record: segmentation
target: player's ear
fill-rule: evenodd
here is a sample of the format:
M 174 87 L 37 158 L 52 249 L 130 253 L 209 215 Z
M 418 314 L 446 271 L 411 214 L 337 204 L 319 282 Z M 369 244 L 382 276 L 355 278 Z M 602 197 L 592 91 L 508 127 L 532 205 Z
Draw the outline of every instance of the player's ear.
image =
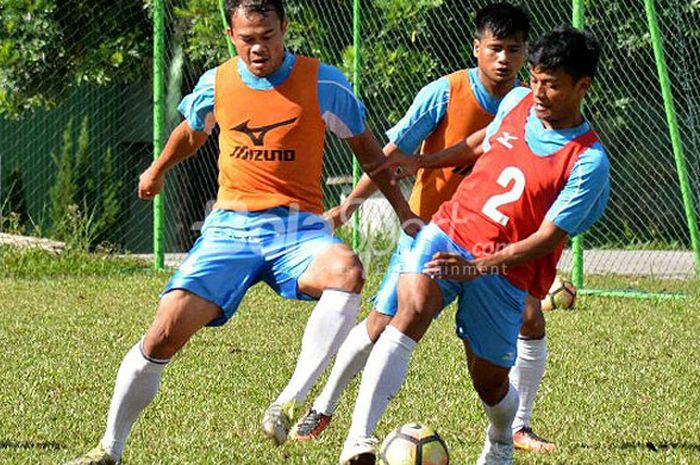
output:
M 580 78 L 576 85 L 577 93 L 581 96 L 579 97 L 583 97 L 590 88 L 592 84 L 592 78 L 587 76 L 583 76 L 585 77 Z
M 226 34 L 231 41 L 234 42 L 235 38 L 234 39 L 234 34 L 233 30 L 230 26 L 226 28 Z
M 282 21 L 281 26 L 281 30 L 283 35 L 287 33 L 289 22 L 287 17 L 285 17 Z
M 473 42 L 473 56 L 478 59 L 480 47 L 480 42 L 478 38 L 475 38 Z

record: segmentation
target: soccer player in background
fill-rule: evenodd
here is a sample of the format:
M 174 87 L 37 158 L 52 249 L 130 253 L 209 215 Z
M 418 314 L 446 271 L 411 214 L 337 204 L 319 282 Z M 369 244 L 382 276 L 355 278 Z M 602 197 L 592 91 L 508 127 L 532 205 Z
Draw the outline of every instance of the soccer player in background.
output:
M 362 264 L 350 248 L 334 237 L 327 221 L 322 216 L 321 170 L 326 129 L 347 140 L 362 165 L 382 162 L 383 154 L 371 131 L 365 125 L 365 110 L 340 71 L 315 59 L 295 55 L 284 50 L 284 37 L 288 24 L 282 0 L 228 0 L 225 8 L 231 25 L 227 32 L 239 55 L 203 75 L 192 93 L 184 98 L 179 107 L 186 119 L 173 131 L 161 155 L 140 177 L 138 191 L 141 199 L 151 199 L 162 190 L 167 170 L 195 153 L 210 135 L 214 124 L 220 125 L 219 188 L 215 210 L 207 217 L 200 237 L 164 290 L 155 319 L 145 336 L 129 350 L 119 369 L 108 416 L 106 431 L 98 446 L 70 464 L 113 464 L 119 461 L 131 426 L 157 394 L 163 369 L 194 333 L 205 325 L 220 326 L 232 317 L 249 287 L 263 280 L 285 299 L 318 300 L 306 326 L 298 363 L 289 384 L 266 412 L 263 425 L 265 433 L 277 442 L 285 441 L 294 407 L 304 401 L 306 394 L 355 323 L 363 281 Z M 415 228 L 415 218 L 397 187 L 389 184 L 389 172 L 373 178 L 396 209 L 403 224 Z
M 411 154 L 421 147 L 421 153 L 435 152 L 460 142 L 492 121 L 503 97 L 519 84 L 516 77 L 525 60 L 529 21 L 527 13 L 521 8 L 505 3 L 494 3 L 479 10 L 475 17 L 476 37 L 472 46 L 478 67 L 458 71 L 430 83 L 419 92 L 405 116 L 387 134 L 390 140 L 383 150 L 389 155 L 397 150 Z M 343 390 L 364 366 L 372 347 L 397 311 L 396 285 L 399 277 L 402 256 L 408 253 L 414 241 L 413 237 L 402 234 L 368 317 L 355 327 L 341 347 L 326 385 L 311 407 L 297 423 L 291 435 L 298 440 L 308 440 L 320 434 L 329 422 Z M 511 373 L 512 382 L 521 394 L 519 411 L 513 424 L 514 440 L 519 448 L 534 451 L 552 451 L 555 445 L 534 434 L 529 424 L 533 403 L 545 370 L 546 359 L 545 322 L 538 300 L 529 295 L 518 342 L 518 359 Z M 465 166 L 418 170 L 410 201 L 411 209 L 427 223 L 442 203 L 450 199 L 471 167 Z M 376 188 L 366 174 L 343 204 L 326 213 L 336 226 L 342 224 Z
M 598 44 L 590 34 L 564 26 L 539 38 L 531 46 L 529 57 L 531 89 L 523 87 L 512 90 L 500 105 L 494 122 L 450 149 L 416 158 L 396 153 L 390 155 L 382 168 L 399 164 L 429 168 L 463 165 L 477 159 L 472 171 L 462 182 L 451 201 L 445 202 L 416 238 L 412 249 L 408 252 L 398 284 L 398 313 L 376 342 L 366 363 L 352 419 L 352 424 L 340 458 L 340 464 L 375 464 L 376 450 L 372 433 L 385 408 L 403 383 L 412 351 L 440 310 L 457 298 L 456 334 L 464 341 L 470 375 L 489 422 L 485 444 L 477 465 L 511 465 L 513 450 L 512 424 L 518 408 L 518 392 L 509 381 L 509 372 L 514 363 L 519 330 L 528 293 L 541 300 L 556 276 L 556 265 L 568 237 L 585 231 L 602 215 L 609 196 L 609 162 L 604 149 L 579 107 L 594 78 L 600 53 Z

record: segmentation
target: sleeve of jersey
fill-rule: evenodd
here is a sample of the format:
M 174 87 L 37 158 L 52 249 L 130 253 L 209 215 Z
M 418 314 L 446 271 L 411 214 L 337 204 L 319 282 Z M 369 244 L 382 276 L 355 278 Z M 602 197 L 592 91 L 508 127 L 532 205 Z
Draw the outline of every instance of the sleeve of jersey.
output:
M 321 115 L 328 129 L 337 136 L 344 139 L 353 137 L 362 134 L 365 130 L 365 108 L 361 101 L 355 96 L 348 81 L 341 71 L 329 65 L 321 64 L 319 69 L 318 82 L 318 92 Z
M 527 95 L 532 91 L 526 87 L 516 87 L 505 96 L 499 105 L 497 113 L 494 119 L 487 127 L 483 145 L 484 153 L 490 149 L 490 139 L 496 132 L 500 126 L 503 120 L 515 107 Z
M 609 176 L 610 170 L 609 161 L 603 148 L 600 144 L 596 144 L 581 155 L 574 166 L 565 186 L 548 212 L 545 218 L 572 236 L 581 234 L 591 227 L 603 214 L 608 201 L 610 190 Z
M 450 95 L 450 87 L 449 80 L 443 77 L 423 87 L 416 96 L 408 111 L 398 123 L 386 133 L 388 138 L 402 151 L 406 153 L 415 153 L 420 145 L 437 127 L 446 113 Z
M 190 127 L 196 131 L 206 131 L 212 119 L 214 108 L 214 95 L 216 68 L 209 70 L 201 76 L 198 82 L 192 92 L 183 98 L 178 106 L 178 110 L 187 121 Z

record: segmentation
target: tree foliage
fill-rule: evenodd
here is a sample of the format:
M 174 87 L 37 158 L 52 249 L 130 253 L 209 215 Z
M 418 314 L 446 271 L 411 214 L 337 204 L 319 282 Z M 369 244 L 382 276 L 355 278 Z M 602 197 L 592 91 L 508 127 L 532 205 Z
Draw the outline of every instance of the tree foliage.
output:
M 104 0 L 7 0 L 0 3 L 0 110 L 0 117 L 17 117 L 31 109 L 56 105 L 80 84 L 89 83 L 105 84 L 117 82 L 131 82 L 149 79 L 149 59 L 152 27 L 142 0 L 122 0 L 115 2 Z
M 641 241 L 674 236 L 684 222 L 679 200 L 672 196 L 678 192 L 655 63 L 642 0 L 585 0 L 586 22 L 604 45 L 599 76 L 592 92 L 586 97 L 586 111 L 610 152 L 617 184 L 606 221 L 599 223 L 610 231 L 620 231 L 620 219 L 632 218 L 623 234 Z M 81 84 L 113 85 L 151 79 L 152 28 L 150 18 L 151 0 L 3 0 L 0 9 L 0 117 L 18 117 L 36 108 L 56 105 Z M 367 107 L 371 125 L 378 133 L 396 123 L 409 106 L 419 88 L 442 75 L 476 64 L 471 54 L 474 10 L 490 1 L 436 0 L 361 0 L 360 94 Z M 696 81 L 700 70 L 700 0 L 656 0 L 674 97 L 694 190 L 699 192 L 700 140 L 700 87 Z M 169 106 L 173 108 L 182 91 L 189 91 L 196 76 L 230 57 L 218 0 L 167 0 L 166 39 L 169 55 Z M 352 0 L 287 0 L 286 4 L 291 23 L 286 44 L 290 51 L 312 56 L 339 67 L 352 82 L 354 58 L 358 52 L 353 46 Z M 85 188 L 75 191 L 58 180 L 68 172 L 88 173 L 87 135 L 76 136 L 70 159 L 61 159 L 62 150 L 55 148 L 57 177 L 53 199 L 57 208 L 70 199 L 69 205 L 95 205 L 109 197 L 104 209 L 114 211 L 113 194 L 91 184 L 89 179 L 74 181 Z M 533 22 L 533 36 L 571 19 L 570 0 L 513 0 L 529 9 Z M 635 179 L 638 172 L 658 173 L 657 185 L 642 190 Z M 642 210 L 651 211 L 660 204 L 669 205 L 659 222 L 667 226 L 653 226 Z M 335 175 L 349 173 L 350 155 L 343 159 Z M 95 156 L 104 157 L 106 165 L 113 163 L 102 147 Z M 612 232 L 598 235 L 608 239 Z
M 73 248 L 88 249 L 112 238 L 110 234 L 117 225 L 121 206 L 118 194 L 122 183 L 114 169 L 112 149 L 108 146 L 103 156 L 91 148 L 87 117 L 82 118 L 77 144 L 74 141 L 73 119 L 69 120 L 64 130 L 62 144 L 59 155 L 52 155 L 55 168 L 55 176 L 49 192 L 50 201 L 51 237 L 63 241 Z M 94 179 L 101 179 L 99 193 Z

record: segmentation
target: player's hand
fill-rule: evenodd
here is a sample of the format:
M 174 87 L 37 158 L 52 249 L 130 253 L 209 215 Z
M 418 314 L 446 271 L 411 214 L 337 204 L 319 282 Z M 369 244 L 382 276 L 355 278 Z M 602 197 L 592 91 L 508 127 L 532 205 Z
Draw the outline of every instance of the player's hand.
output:
M 399 219 L 401 226 L 402 230 L 409 236 L 414 237 L 419 233 L 421 229 L 424 225 L 424 221 L 419 217 L 409 210 L 405 215 L 400 216 Z
M 433 259 L 424 265 L 423 273 L 434 279 L 439 280 L 446 279 L 458 281 L 469 281 L 482 274 L 477 260 L 468 260 L 458 253 L 448 252 L 439 252 L 433 255 Z
M 382 161 L 379 165 L 369 168 L 368 172 L 372 177 L 384 170 L 389 170 L 392 177 L 390 182 L 393 186 L 401 179 L 415 175 L 418 169 L 418 157 L 413 155 L 407 155 L 399 150 L 395 150 Z
M 344 204 L 334 207 L 330 209 L 323 213 L 323 218 L 331 224 L 334 230 L 342 226 L 348 222 L 357 208 L 351 204 Z
M 139 198 L 143 200 L 151 200 L 163 189 L 164 183 L 164 176 L 157 173 L 155 169 L 151 166 L 142 173 L 139 178 L 138 193 Z

